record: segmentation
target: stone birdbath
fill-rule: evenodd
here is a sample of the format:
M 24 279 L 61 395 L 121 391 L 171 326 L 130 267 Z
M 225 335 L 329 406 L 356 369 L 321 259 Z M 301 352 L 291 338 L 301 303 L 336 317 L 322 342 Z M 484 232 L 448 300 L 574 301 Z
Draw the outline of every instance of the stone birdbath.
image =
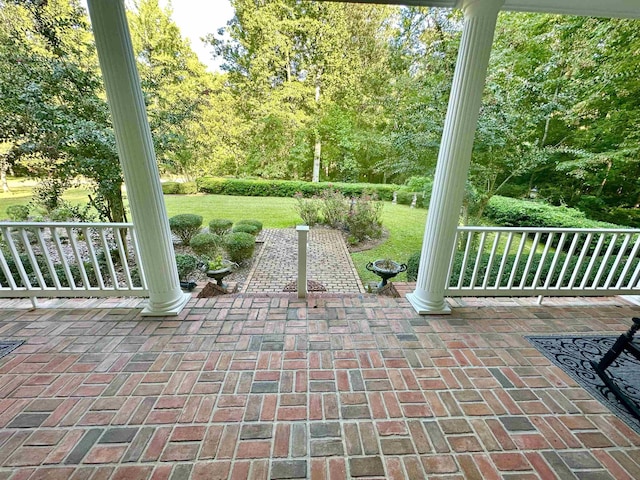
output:
M 394 261 L 387 259 L 380 259 L 373 262 L 369 262 L 366 266 L 366 269 L 379 276 L 383 280 L 378 284 L 378 288 L 381 289 L 387 285 L 387 281 L 402 272 L 406 271 L 407 267 L 407 264 L 400 264 Z

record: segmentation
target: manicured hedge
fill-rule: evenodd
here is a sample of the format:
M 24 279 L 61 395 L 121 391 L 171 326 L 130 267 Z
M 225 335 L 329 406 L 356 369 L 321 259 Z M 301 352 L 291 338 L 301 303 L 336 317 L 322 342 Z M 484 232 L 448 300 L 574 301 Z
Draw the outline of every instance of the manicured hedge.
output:
M 474 269 L 478 269 L 477 278 L 483 279 L 491 256 L 490 253 L 483 253 L 478 263 L 474 262 L 468 264 L 463 276 L 462 286 L 469 286 L 473 275 Z M 416 281 L 420 257 L 420 252 L 416 252 L 409 257 L 407 264 L 407 281 Z M 534 254 L 526 279 L 525 286 L 531 286 L 536 276 L 543 254 Z M 500 286 L 505 287 L 509 284 L 510 277 L 516 258 L 516 254 L 510 254 L 506 260 Z M 538 286 L 543 286 L 547 281 L 554 255 L 547 255 L 541 267 L 542 272 L 538 281 Z M 457 286 L 460 276 L 459 272 L 462 265 L 463 257 L 462 252 L 457 252 L 455 257 L 452 277 L 449 284 Z M 566 259 L 566 253 L 561 253 L 558 257 L 558 262 L 553 272 L 550 285 L 556 285 Z M 519 285 L 523 277 L 528 260 L 521 257 L 514 278 L 514 285 Z M 567 270 L 569 274 L 565 276 L 561 285 L 567 288 L 579 257 L 575 255 L 570 259 Z M 593 267 L 589 275 L 587 285 L 591 285 L 594 280 L 604 259 L 603 255 L 595 258 Z M 488 285 L 494 286 L 502 263 L 494 259 L 489 276 Z M 578 285 L 582 281 L 590 262 L 584 261 L 578 271 L 577 278 Z M 629 282 L 638 264 L 638 259 L 634 259 L 624 279 L 624 283 Z M 620 278 L 627 258 L 626 256 L 617 266 L 614 278 Z M 607 260 L 606 272 L 610 272 L 616 260 L 615 256 L 611 256 Z M 606 281 L 607 275 L 603 275 L 600 281 L 600 287 Z
M 198 192 L 198 188 L 196 182 L 183 182 L 185 183 L 177 182 L 162 182 L 162 188 L 163 194 L 194 194 Z
M 570 228 L 620 228 L 619 225 L 587 219 L 584 213 L 576 209 L 554 206 L 538 202 L 499 196 L 492 196 L 485 210 L 485 216 L 498 225 L 510 227 L 547 227 Z
M 400 190 L 402 191 L 398 191 L 397 199 L 397 203 L 403 205 L 411 205 L 413 198 L 414 192 L 404 191 Z M 416 193 L 417 200 L 416 203 L 416 207 L 421 208 L 426 208 L 425 203 L 424 195 L 421 193 Z
M 359 196 L 363 193 L 376 193 L 380 199 L 391 201 L 394 191 L 406 190 L 406 187 L 393 184 L 341 183 L 324 182 L 316 183 L 300 181 L 249 179 L 223 178 L 213 177 L 205 177 L 197 180 L 198 191 L 205 193 L 227 195 L 250 196 L 292 197 L 300 191 L 306 198 L 319 194 L 324 190 L 333 189 L 340 191 L 346 196 Z

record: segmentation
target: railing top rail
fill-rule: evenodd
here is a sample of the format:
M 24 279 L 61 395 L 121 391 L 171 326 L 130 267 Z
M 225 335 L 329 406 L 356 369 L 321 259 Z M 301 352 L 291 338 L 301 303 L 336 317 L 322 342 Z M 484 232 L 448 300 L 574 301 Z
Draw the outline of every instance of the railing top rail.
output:
M 578 233 L 606 233 L 629 234 L 640 234 L 640 229 L 620 228 L 621 229 L 611 228 L 604 229 L 598 228 L 570 228 L 548 227 L 510 227 L 462 226 L 458 226 L 458 231 L 471 231 L 480 232 L 484 231 L 489 232 L 505 232 L 552 233 L 556 232 L 561 233 L 573 232 Z
M 0 221 L 0 227 L 22 228 L 27 227 L 36 227 L 40 228 L 45 227 L 68 228 L 134 228 L 133 223 L 117 223 L 95 222 L 12 222 Z

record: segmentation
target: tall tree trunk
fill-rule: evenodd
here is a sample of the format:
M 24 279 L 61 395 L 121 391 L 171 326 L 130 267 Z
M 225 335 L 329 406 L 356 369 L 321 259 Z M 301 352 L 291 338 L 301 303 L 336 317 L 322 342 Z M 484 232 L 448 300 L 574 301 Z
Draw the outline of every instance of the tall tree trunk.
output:
M 9 166 L 7 161 L 3 158 L 1 162 L 0 163 L 0 180 L 2 184 L 2 188 L 4 193 L 8 193 L 10 191 L 7 180 L 7 171 Z
M 315 138 L 314 158 L 313 165 L 312 182 L 319 183 L 319 178 L 321 162 L 321 148 L 322 148 L 320 135 L 318 131 L 316 131 Z M 321 77 L 321 73 L 320 70 L 316 76 L 315 95 L 315 100 L 317 108 L 316 111 L 319 115 L 319 107 L 321 95 L 321 87 L 320 83 Z
M 313 171 L 312 182 L 319 182 L 319 178 L 321 159 L 321 150 L 322 146 L 320 137 L 319 133 L 316 133 L 314 153 L 314 158 Z
M 550 122 L 552 115 L 553 112 L 550 112 L 547 116 L 545 120 L 545 125 L 542 138 L 541 137 L 540 144 L 540 148 L 544 148 L 544 147 L 546 143 L 549 131 L 550 126 Z M 556 104 L 559 92 L 559 87 L 557 84 L 554 94 L 553 99 L 553 103 Z

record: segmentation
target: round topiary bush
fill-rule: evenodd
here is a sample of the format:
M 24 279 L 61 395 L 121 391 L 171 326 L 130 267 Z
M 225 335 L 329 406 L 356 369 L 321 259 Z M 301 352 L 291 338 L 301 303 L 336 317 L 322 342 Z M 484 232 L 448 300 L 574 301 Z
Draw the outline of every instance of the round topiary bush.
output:
M 214 257 L 220 244 L 220 239 L 218 236 L 211 233 L 198 233 L 191 238 L 189 244 L 192 249 L 197 255 L 206 256 L 210 258 Z
M 242 232 L 250 234 L 254 236 L 256 236 L 259 232 L 258 228 L 254 225 L 248 224 L 236 224 L 236 225 L 232 230 L 232 232 Z
M 253 219 L 248 219 L 246 220 L 241 220 L 236 223 L 236 225 L 252 225 L 256 227 L 258 234 L 263 228 L 263 223 L 257 220 Z
M 252 235 L 244 232 L 234 232 L 224 236 L 224 247 L 228 254 L 231 261 L 238 263 L 240 263 L 252 257 L 255 247 L 255 240 Z
M 29 215 L 29 207 L 26 205 L 12 205 L 6 208 L 6 212 L 9 217 L 12 221 L 18 222 L 22 222 L 27 220 Z
M 415 282 L 417 279 L 418 270 L 420 261 L 421 253 L 420 251 L 414 253 L 408 258 L 406 263 L 407 267 L 406 271 L 407 281 L 411 282 Z
M 229 232 L 233 224 L 232 220 L 224 219 L 214 219 L 209 222 L 209 229 L 211 233 L 222 236 Z
M 188 245 L 192 237 L 198 233 L 202 224 L 203 219 L 202 216 L 191 214 L 181 214 L 170 218 L 169 223 L 171 231 L 181 240 L 183 245 Z
M 192 255 L 186 254 L 176 254 L 175 256 L 177 269 L 179 278 L 182 282 L 183 281 L 187 280 L 188 275 L 195 271 L 197 267 L 198 261 L 196 257 Z

